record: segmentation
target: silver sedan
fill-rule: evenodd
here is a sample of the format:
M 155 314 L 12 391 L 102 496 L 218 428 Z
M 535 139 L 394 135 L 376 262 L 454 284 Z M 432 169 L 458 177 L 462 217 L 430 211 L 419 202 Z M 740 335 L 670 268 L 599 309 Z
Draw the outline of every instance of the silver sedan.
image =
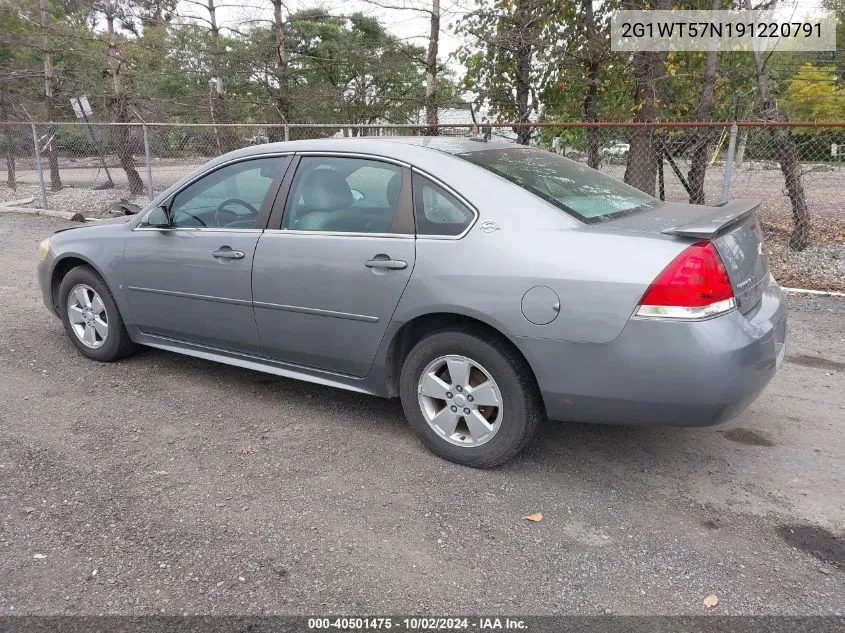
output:
M 784 301 L 763 253 L 755 202 L 738 200 L 719 207 L 664 203 L 585 166 L 548 152 L 509 144 L 438 138 L 329 139 L 254 146 L 218 157 L 164 192 L 137 215 L 61 231 L 40 244 L 38 272 L 46 306 L 61 318 L 72 343 L 89 359 L 113 362 L 143 345 L 358 392 L 401 399 L 408 421 L 429 448 L 446 459 L 477 467 L 496 466 L 519 452 L 544 419 L 637 424 L 711 425 L 737 414 L 761 392 L 783 360 L 786 323 Z

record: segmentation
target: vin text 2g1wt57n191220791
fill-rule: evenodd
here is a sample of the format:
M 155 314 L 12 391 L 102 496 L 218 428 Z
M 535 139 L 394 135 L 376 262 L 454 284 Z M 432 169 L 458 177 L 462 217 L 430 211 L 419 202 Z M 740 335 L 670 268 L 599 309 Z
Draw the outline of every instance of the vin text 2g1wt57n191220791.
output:
M 637 424 L 708 425 L 730 418 L 750 403 L 772 378 L 783 359 L 786 322 L 784 299 L 767 266 L 753 202 L 739 200 L 717 207 L 662 202 L 585 166 L 548 152 L 509 144 L 445 138 L 317 139 L 255 146 L 218 157 L 166 191 L 137 215 L 58 232 L 41 244 L 38 271 L 45 304 L 61 318 L 72 342 L 86 357 L 113 361 L 144 345 L 369 394 L 401 398 L 407 419 L 429 448 L 445 458 L 476 467 L 496 466 L 520 451 L 544 419 Z

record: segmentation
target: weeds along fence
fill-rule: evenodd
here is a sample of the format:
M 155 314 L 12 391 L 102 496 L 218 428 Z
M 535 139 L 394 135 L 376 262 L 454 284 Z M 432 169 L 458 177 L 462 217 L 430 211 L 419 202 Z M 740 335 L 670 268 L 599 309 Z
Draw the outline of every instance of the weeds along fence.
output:
M 436 133 L 443 136 L 478 136 L 515 141 L 528 127 L 532 144 L 591 166 L 666 200 L 713 204 L 732 198 L 761 198 L 761 216 L 788 233 L 798 248 L 812 237 L 823 240 L 841 238 L 845 192 L 845 123 L 719 122 L 692 122 L 648 124 L 588 123 L 473 124 L 469 123 L 437 125 Z M 269 124 L 109 124 L 0 122 L 0 165 L 5 168 L 5 178 L 0 177 L 0 203 L 34 199 L 35 206 L 95 214 L 121 197 L 141 204 L 215 156 L 240 147 L 274 141 L 357 136 L 393 136 L 430 134 L 433 129 L 425 125 Z

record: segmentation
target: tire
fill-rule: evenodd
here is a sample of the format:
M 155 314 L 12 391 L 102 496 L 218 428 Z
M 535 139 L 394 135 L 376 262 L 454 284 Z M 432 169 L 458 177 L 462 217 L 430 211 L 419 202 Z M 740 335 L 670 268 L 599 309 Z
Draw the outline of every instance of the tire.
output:
M 59 289 L 59 312 L 66 331 L 71 341 L 82 354 L 90 359 L 102 362 L 113 362 L 131 354 L 138 348 L 130 338 L 111 292 L 100 276 L 88 266 L 80 266 L 70 270 L 62 280 Z M 90 313 L 79 309 L 87 301 Z M 102 306 L 100 311 L 96 298 L 100 299 Z M 71 323 L 71 312 L 77 322 Z M 81 327 L 84 334 L 78 334 Z
M 478 468 L 490 468 L 503 463 L 519 453 L 532 439 L 545 416 L 542 400 L 531 370 L 522 356 L 506 341 L 469 328 L 459 328 L 435 332 L 422 339 L 411 349 L 402 366 L 400 377 L 400 395 L 406 418 L 428 448 L 440 457 L 460 464 Z M 468 360 L 470 368 L 466 385 L 452 378 L 449 367 L 454 366 L 457 374 L 466 376 L 462 359 Z M 499 406 L 478 406 L 482 402 L 495 402 L 498 395 Z M 453 434 L 448 434 L 454 417 L 459 418 Z M 445 384 L 448 388 L 443 399 L 429 395 L 439 396 Z M 478 413 L 487 421 L 487 426 L 478 423 Z M 468 402 L 474 392 L 477 396 L 474 402 Z M 461 416 L 465 411 L 470 411 L 470 417 Z M 438 418 L 443 418 L 446 423 L 441 425 Z

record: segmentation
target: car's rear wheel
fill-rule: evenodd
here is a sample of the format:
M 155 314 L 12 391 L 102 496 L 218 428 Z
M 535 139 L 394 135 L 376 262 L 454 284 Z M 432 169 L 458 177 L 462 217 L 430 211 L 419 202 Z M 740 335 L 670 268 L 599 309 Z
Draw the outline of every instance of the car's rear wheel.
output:
M 533 375 L 524 359 L 507 341 L 492 337 L 483 337 L 471 328 L 435 332 L 420 340 L 410 351 L 403 364 L 400 379 L 400 393 L 406 417 L 428 448 L 441 457 L 465 465 L 483 468 L 499 465 L 517 454 L 531 439 L 544 415 L 542 403 Z
M 59 309 L 64 326 L 72 342 L 83 355 L 94 360 L 105 362 L 118 360 L 134 352 L 136 347 L 129 336 L 115 302 L 107 286 L 95 271 L 86 266 L 79 266 L 69 271 L 59 286 Z

